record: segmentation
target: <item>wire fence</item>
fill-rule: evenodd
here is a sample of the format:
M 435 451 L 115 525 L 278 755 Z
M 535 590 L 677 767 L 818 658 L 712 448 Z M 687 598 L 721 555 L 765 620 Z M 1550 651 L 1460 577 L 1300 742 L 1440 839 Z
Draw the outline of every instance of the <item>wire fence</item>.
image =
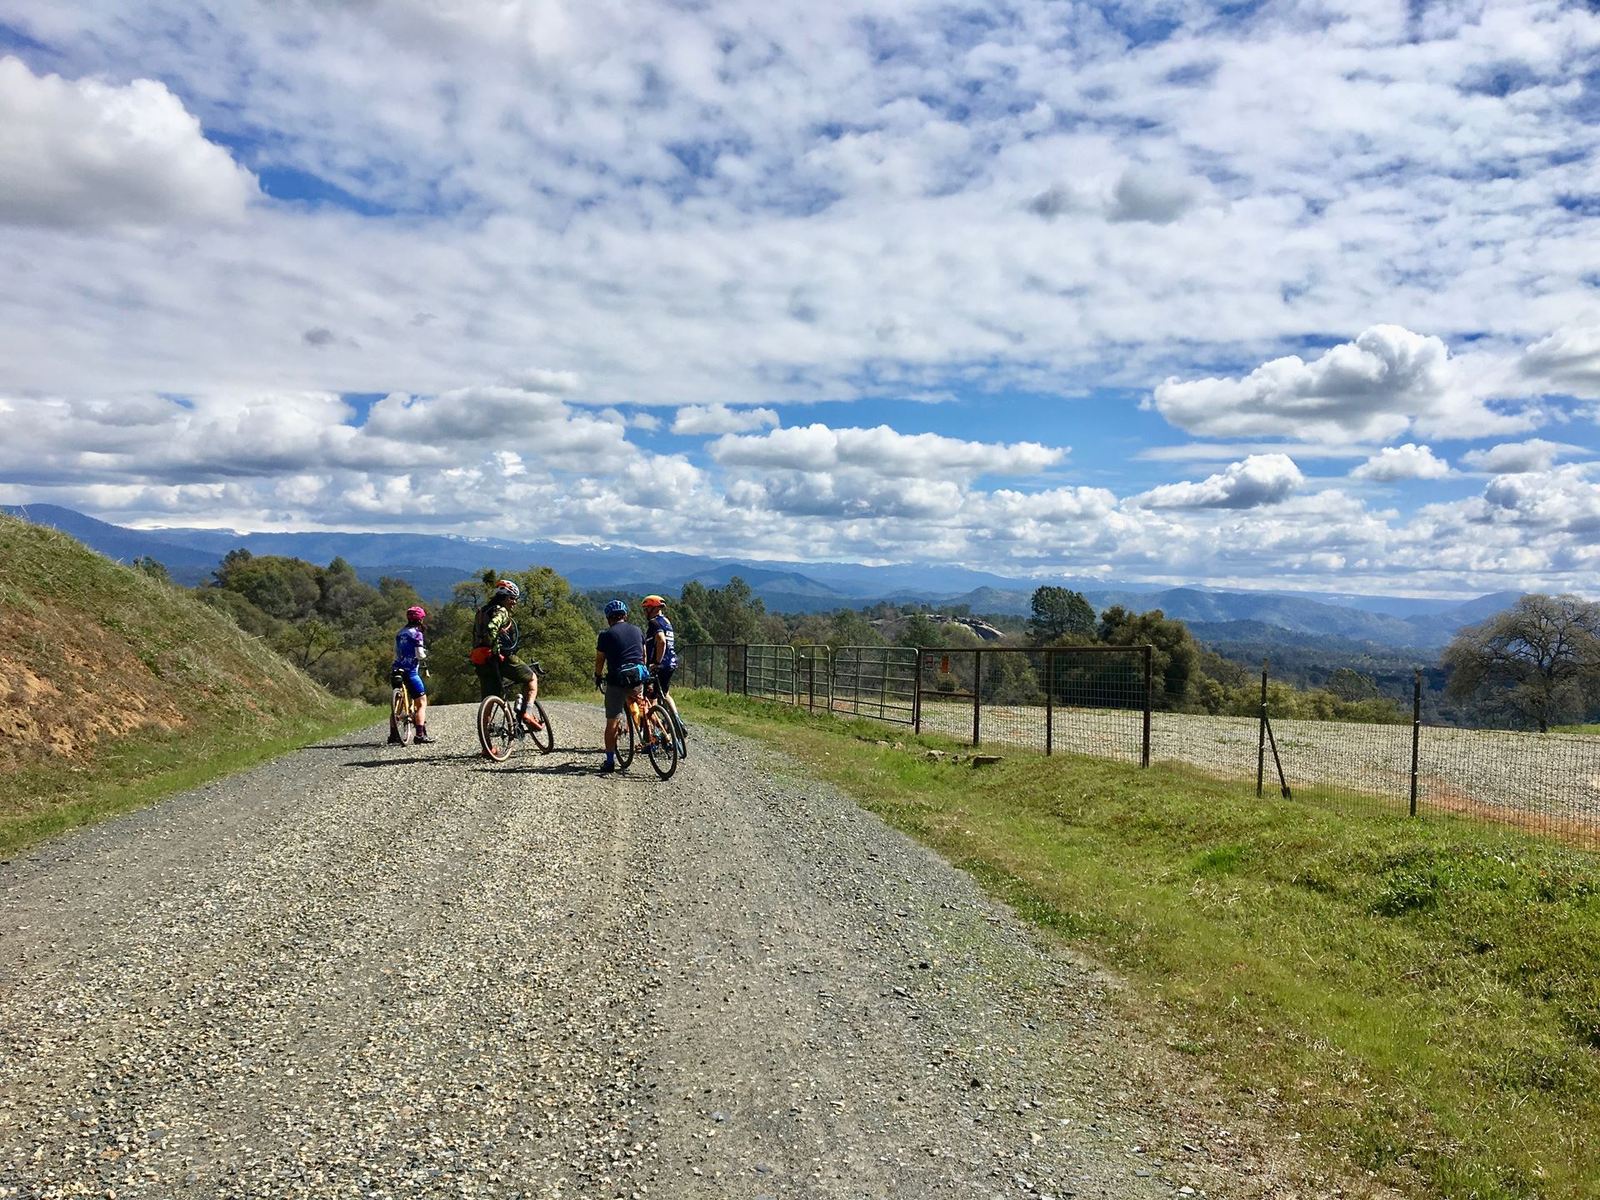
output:
M 1414 686 L 1410 711 L 1391 723 L 1303 719 L 1274 712 L 1264 669 L 1259 711 L 1252 715 L 1215 715 L 1164 711 L 1153 679 L 1151 647 L 1108 647 L 925 649 L 893 647 L 757 646 L 706 644 L 683 651 L 689 685 L 714 688 L 951 736 L 978 746 L 1004 747 L 1047 754 L 1066 752 L 1141 764 L 1177 763 L 1293 801 L 1423 816 L 1449 814 L 1548 835 L 1579 847 L 1600 850 L 1600 736 L 1450 726 L 1423 722 L 1420 676 Z

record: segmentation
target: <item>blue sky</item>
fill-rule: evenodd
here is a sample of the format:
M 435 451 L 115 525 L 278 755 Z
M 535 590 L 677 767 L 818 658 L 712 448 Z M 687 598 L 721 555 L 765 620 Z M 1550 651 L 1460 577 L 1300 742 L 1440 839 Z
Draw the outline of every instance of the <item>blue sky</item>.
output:
M 1013 574 L 1439 594 L 1524 586 L 1600 594 L 1600 105 L 1600 17 L 1588 5 L 1547 2 L 1196 4 L 845 0 L 818 8 L 620 0 L 241 6 L 218 0 L 0 3 L 0 372 L 0 501 L 63 503 L 124 524 L 451 531 L 633 542 L 739 557 L 954 562 Z

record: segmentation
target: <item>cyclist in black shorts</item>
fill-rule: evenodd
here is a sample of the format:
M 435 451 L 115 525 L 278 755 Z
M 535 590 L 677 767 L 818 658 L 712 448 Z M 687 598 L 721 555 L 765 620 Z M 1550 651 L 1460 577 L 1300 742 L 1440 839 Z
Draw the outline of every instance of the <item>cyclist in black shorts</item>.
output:
M 542 730 L 543 725 L 535 714 L 534 703 L 537 692 L 537 675 L 533 668 L 516 657 L 520 638 L 511 610 L 520 599 L 520 590 L 514 581 L 502 579 L 496 582 L 492 598 L 476 611 L 471 659 L 480 683 L 482 698 L 500 694 L 503 676 L 522 684 L 525 701 L 522 721 L 532 730 Z
M 658 595 L 644 597 L 642 604 L 647 619 L 645 632 L 646 646 L 646 662 L 653 670 L 654 682 L 659 698 L 669 710 L 677 728 L 682 729 L 682 723 L 673 700 L 669 694 L 672 676 L 678 664 L 675 646 L 675 634 L 672 624 L 665 614 L 665 599 Z

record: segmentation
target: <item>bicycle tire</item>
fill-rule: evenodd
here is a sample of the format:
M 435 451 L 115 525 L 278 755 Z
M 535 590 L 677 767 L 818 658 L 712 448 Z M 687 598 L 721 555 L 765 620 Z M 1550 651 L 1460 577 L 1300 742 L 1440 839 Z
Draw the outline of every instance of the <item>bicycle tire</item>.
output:
M 391 703 L 392 726 L 403 745 L 409 745 L 414 734 L 414 721 L 407 692 L 403 686 L 397 686 L 392 690 Z
M 622 728 L 618 735 L 617 756 L 618 765 L 621 770 L 626 770 L 632 763 L 635 751 L 635 734 L 634 723 L 631 712 L 625 711 L 622 723 Z
M 661 780 L 670 779 L 677 767 L 679 758 L 677 741 L 670 718 L 660 708 L 654 708 L 646 715 L 644 735 L 645 751 L 653 769 Z
M 493 761 L 502 762 L 508 758 L 517 735 L 514 725 L 516 719 L 509 704 L 501 697 L 492 696 L 485 699 L 480 706 L 478 720 L 478 735 L 482 752 Z
M 548 754 L 555 748 L 553 729 L 550 718 L 540 701 L 534 700 L 533 705 L 534 714 L 542 724 L 541 730 L 526 729 L 526 733 L 539 753 Z
M 687 736 L 687 729 L 683 722 L 674 714 L 669 714 L 676 734 L 679 761 L 686 760 L 688 755 Z

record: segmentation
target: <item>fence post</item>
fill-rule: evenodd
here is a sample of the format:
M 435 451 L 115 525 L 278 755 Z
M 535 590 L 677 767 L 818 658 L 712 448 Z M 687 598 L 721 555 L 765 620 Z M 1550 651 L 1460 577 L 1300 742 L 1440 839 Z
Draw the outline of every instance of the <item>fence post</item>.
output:
M 1263 795 L 1265 746 L 1267 714 L 1268 662 L 1264 657 L 1262 670 L 1258 730 L 1258 761 L 1256 793 L 1259 798 Z
M 972 743 L 975 748 L 980 744 L 981 684 L 981 658 L 982 650 L 974 649 L 973 713 Z
M 915 668 L 915 676 L 913 702 L 913 728 L 916 735 L 921 735 L 922 697 L 922 668 L 923 656 L 926 652 L 925 648 L 918 647 Z
M 749 697 L 749 643 L 741 644 L 741 655 L 742 669 L 741 673 L 742 685 L 742 691 L 745 697 Z
M 1421 670 L 1417 669 L 1414 675 L 1413 704 L 1413 716 L 1409 808 L 1409 815 L 1413 817 L 1417 816 L 1421 718 Z
M 1150 767 L 1152 720 L 1153 661 L 1153 645 L 1146 644 L 1143 648 L 1143 668 L 1144 690 L 1142 732 L 1141 767 L 1146 768 Z
M 1046 710 L 1045 752 L 1048 757 L 1053 753 L 1053 700 L 1054 650 L 1048 648 L 1044 651 L 1045 673 Z

